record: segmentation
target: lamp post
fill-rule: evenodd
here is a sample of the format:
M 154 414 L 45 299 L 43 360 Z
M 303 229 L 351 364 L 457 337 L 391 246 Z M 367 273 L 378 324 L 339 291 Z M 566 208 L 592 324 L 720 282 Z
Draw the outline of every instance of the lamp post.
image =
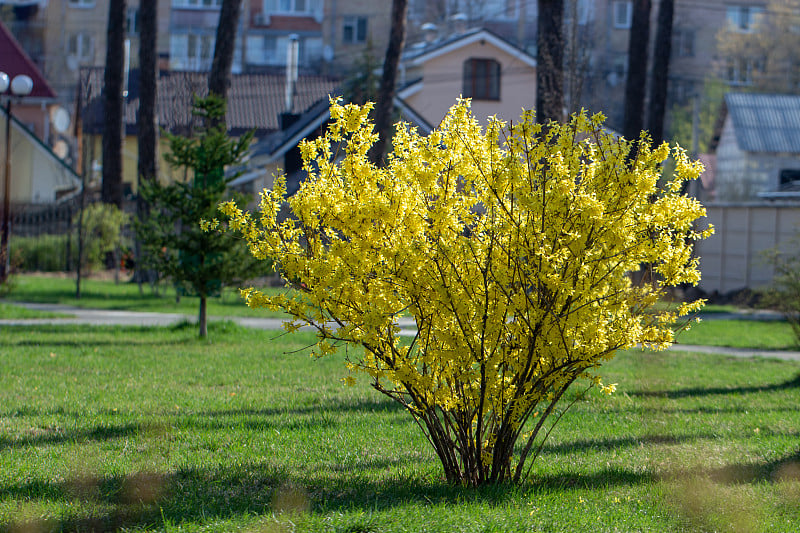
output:
M 16 76 L 12 79 L 4 72 L 0 72 L 0 95 L 6 94 L 6 99 L 5 113 L 6 117 L 5 140 L 5 165 L 4 174 L 2 228 L 0 235 L 0 283 L 5 283 L 10 272 L 10 258 L 8 248 L 10 229 L 10 191 L 11 169 L 11 112 L 12 100 L 14 96 L 20 97 L 29 95 L 33 88 L 33 81 L 29 76 L 22 74 Z

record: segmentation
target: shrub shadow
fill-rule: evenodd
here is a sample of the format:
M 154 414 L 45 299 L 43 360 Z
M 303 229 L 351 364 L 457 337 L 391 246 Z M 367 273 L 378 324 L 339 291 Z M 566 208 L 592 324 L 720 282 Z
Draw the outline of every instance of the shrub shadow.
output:
M 800 450 L 775 460 L 761 463 L 740 463 L 728 465 L 721 467 L 688 471 L 684 470 L 671 471 L 663 477 L 667 479 L 677 479 L 695 477 L 705 477 L 716 483 L 730 485 L 768 483 L 784 481 L 800 482 Z
M 653 397 L 675 399 L 689 397 L 732 394 L 745 394 L 771 392 L 800 388 L 800 373 L 798 375 L 782 383 L 753 386 L 727 387 L 703 387 L 672 390 L 650 391 L 651 390 L 633 391 L 629 393 L 631 396 L 646 397 Z
M 166 523 L 175 525 L 184 522 L 224 519 L 245 514 L 264 516 L 283 511 L 311 511 L 323 514 L 340 511 L 375 512 L 409 504 L 434 505 L 481 503 L 500 505 L 519 496 L 520 491 L 532 489 L 567 490 L 574 488 L 604 488 L 608 486 L 649 482 L 652 476 L 622 469 L 608 469 L 589 475 L 536 476 L 522 486 L 500 485 L 477 488 L 469 488 L 447 484 L 443 480 L 413 477 L 378 480 L 367 479 L 355 471 L 352 476 L 301 475 L 280 470 L 267 462 L 240 467 L 233 471 L 225 469 L 183 469 L 170 474 L 140 473 L 129 475 L 96 477 L 78 475 L 63 482 L 34 481 L 0 487 L 0 497 L 32 500 L 97 502 L 106 512 L 78 513 L 60 520 L 50 520 L 39 523 L 0 523 L 1 533 L 23 530 L 46 531 L 113 531 L 123 529 L 151 528 Z M 372 469 L 383 469 L 395 464 L 396 460 L 378 459 L 367 465 Z

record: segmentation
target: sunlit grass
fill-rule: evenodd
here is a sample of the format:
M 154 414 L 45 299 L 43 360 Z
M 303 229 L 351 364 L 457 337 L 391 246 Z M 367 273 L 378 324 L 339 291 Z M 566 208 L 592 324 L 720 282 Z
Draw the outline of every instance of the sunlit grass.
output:
M 226 322 L 212 324 L 211 341 L 198 341 L 193 325 L 168 328 L 99 328 L 74 326 L 0 327 L 0 531 L 152 530 L 157 531 L 554 531 L 800 531 L 800 362 L 745 360 L 699 354 L 623 352 L 604 369 L 604 382 L 619 384 L 615 396 L 591 394 L 563 416 L 524 485 L 469 489 L 445 485 L 434 453 L 408 414 L 370 389 L 363 377 L 354 387 L 342 386 L 342 355 L 312 360 L 306 348 L 314 338 L 305 332 L 289 335 L 245 329 Z
M 790 325 L 784 321 L 732 320 L 720 320 L 708 319 L 692 325 L 691 329 L 680 333 L 677 338 L 678 342 L 684 344 L 705 345 L 743 348 L 785 350 L 799 350 L 798 342 Z
M 55 303 L 86 308 L 153 312 L 176 313 L 196 315 L 198 311 L 198 297 L 181 296 L 178 300 L 174 287 L 166 282 L 154 287 L 144 283 L 140 291 L 139 285 L 124 279 L 117 283 L 112 280 L 86 279 L 81 282 L 81 299 L 76 299 L 76 283 L 74 277 L 63 277 L 23 274 L 15 275 L 10 294 L 4 298 L 9 302 Z M 208 299 L 208 312 L 210 316 L 225 317 L 259 316 L 270 317 L 280 317 L 285 315 L 267 310 L 259 310 L 258 315 L 246 306 L 239 294 L 239 287 L 226 287 L 220 296 Z M 282 289 L 262 288 L 266 291 L 281 291 Z

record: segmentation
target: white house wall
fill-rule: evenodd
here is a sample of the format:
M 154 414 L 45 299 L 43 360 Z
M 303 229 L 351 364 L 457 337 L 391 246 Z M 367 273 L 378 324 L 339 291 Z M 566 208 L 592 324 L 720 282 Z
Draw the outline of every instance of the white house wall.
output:
M 17 124 L 12 122 L 11 133 L 11 168 L 10 201 L 15 204 L 42 203 L 50 203 L 56 201 L 58 192 L 66 191 L 79 188 L 80 183 L 76 176 L 50 151 L 29 133 Z M 0 160 L 5 160 L 5 140 L 0 145 Z M 0 126 L 5 132 L 5 116 L 0 114 Z

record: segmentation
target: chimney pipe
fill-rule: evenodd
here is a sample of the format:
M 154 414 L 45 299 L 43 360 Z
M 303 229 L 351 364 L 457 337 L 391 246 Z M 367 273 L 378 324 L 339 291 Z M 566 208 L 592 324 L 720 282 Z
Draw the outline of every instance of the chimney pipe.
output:
M 291 113 L 293 108 L 293 97 L 295 89 L 295 85 L 298 77 L 299 49 L 299 38 L 297 34 L 291 34 L 289 37 L 289 44 L 287 48 L 286 77 L 285 100 L 285 109 L 286 113 Z

